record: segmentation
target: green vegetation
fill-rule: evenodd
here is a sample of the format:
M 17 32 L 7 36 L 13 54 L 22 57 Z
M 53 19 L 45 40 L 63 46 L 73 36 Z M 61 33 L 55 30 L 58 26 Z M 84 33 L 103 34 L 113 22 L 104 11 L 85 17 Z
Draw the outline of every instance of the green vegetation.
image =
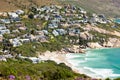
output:
M 113 25 L 111 24 L 97 24 L 97 27 L 99 27 L 106 30 L 113 31 L 115 30 L 111 27 Z
M 16 53 L 19 53 L 25 56 L 36 56 L 35 52 L 36 54 L 36 50 L 33 46 L 36 44 L 34 43 L 26 43 L 22 45 L 17 47 L 13 48 L 15 50 L 12 50 Z
M 79 45 L 84 46 L 86 47 L 88 42 L 96 42 L 103 43 L 103 42 L 108 40 L 109 37 L 113 37 L 112 38 L 116 37 L 119 38 L 116 36 L 109 35 L 107 34 L 99 33 L 95 31 L 90 31 L 89 34 L 90 32 L 94 36 L 92 40 L 90 39 L 86 40 L 79 36 L 80 35 L 72 36 L 68 35 L 58 36 L 54 36 L 52 33 L 53 29 L 54 30 L 58 28 L 52 29 L 48 29 L 47 25 L 50 23 L 52 19 L 47 21 L 46 22 L 44 18 L 42 19 L 34 19 L 34 15 L 39 13 L 38 12 L 37 9 L 33 7 L 32 6 L 29 12 L 28 10 L 27 16 L 28 14 L 28 18 L 24 19 L 23 18 L 21 23 L 24 24 L 20 27 L 24 27 L 24 26 L 28 29 L 26 30 L 18 29 L 18 31 L 12 31 L 17 29 L 16 24 L 14 22 L 7 28 L 10 29 L 11 34 L 5 34 L 3 35 L 6 40 L 6 42 L 0 44 L 0 49 L 7 50 L 9 50 L 8 54 L 9 53 L 16 56 L 13 57 L 15 58 L 13 59 L 8 59 L 8 61 L 6 62 L 0 62 L 0 77 L 7 79 L 9 75 L 11 75 L 15 76 L 16 80 L 21 80 L 25 79 L 26 76 L 30 76 L 31 80 L 36 80 L 40 79 L 45 80 L 73 80 L 79 77 L 80 78 L 88 78 L 87 76 L 79 74 L 74 73 L 71 68 L 67 66 L 63 63 L 57 64 L 55 62 L 49 61 L 42 62 L 37 64 L 33 64 L 31 63 L 32 61 L 28 59 L 22 59 L 18 57 L 17 56 L 16 54 L 22 54 L 22 56 L 30 57 L 31 56 L 37 56 L 37 52 L 43 53 L 48 50 L 49 51 L 60 51 L 62 48 L 71 46 L 72 45 Z M 40 41 L 36 39 L 36 41 L 28 42 L 22 44 L 21 46 L 15 47 L 14 48 L 12 44 L 10 44 L 9 39 L 19 37 L 24 38 L 20 36 L 26 34 L 32 34 L 35 36 L 36 36 L 36 32 L 34 32 L 38 30 L 42 30 L 44 29 L 48 30 L 49 34 L 44 37 L 47 37 L 48 42 L 38 42 Z M 110 27 L 114 24 L 100 24 L 100 22 L 97 26 L 104 29 L 113 32 L 111 31 L 117 30 L 115 31 L 120 31 L 120 27 L 114 28 Z M 79 20 L 83 20 L 83 18 L 74 17 L 70 17 L 73 19 L 71 19 L 72 21 Z M 80 25 L 84 27 L 87 24 L 85 23 L 81 23 Z M 84 32 L 84 29 L 81 27 L 79 28 L 81 32 Z M 89 10 L 92 11 L 86 14 L 89 16 L 93 15 L 90 13 L 93 11 Z M 47 15 L 46 12 L 47 11 L 44 11 L 40 13 L 43 14 Z M 64 7 L 63 9 L 60 10 L 60 12 L 65 11 Z M 76 12 L 76 14 L 79 13 L 78 8 Z M 77 26 L 69 26 L 74 28 Z M 66 21 L 67 17 L 65 16 L 64 16 Z M 74 1 L 73 2 L 73 4 L 76 4 Z M 120 80 L 118 79 L 120 78 L 116 79 L 114 80 Z M 0 54 L 3 54 L 2 51 Z M 109 78 L 105 79 L 108 80 L 109 80 Z M 31 1 L 32 4 L 32 0 L 28 0 Z M 68 28 L 64 28 L 65 30 Z M 50 18 L 54 18 L 54 15 L 53 17 Z M 120 25 L 116 24 L 119 26 L 120 26 Z M 23 7 L 25 7 L 24 5 Z M 64 21 L 63 22 L 64 24 Z
M 25 32 L 30 32 L 32 30 L 37 30 L 41 29 L 41 27 L 42 21 L 41 21 L 38 19 L 24 19 L 22 20 L 26 27 L 27 27 L 27 31 Z
M 60 79 L 65 80 L 73 80 L 77 77 L 85 78 L 88 77 L 82 74 L 81 75 L 73 72 L 70 67 L 68 67 L 64 64 L 63 63 L 59 64 L 54 63 L 56 62 L 51 61 L 47 61 L 36 64 L 33 64 L 25 60 L 19 60 L 13 59 L 9 59 L 8 62 L 0 62 L 0 77 L 4 78 L 8 78 L 9 75 L 13 75 L 15 76 L 17 80 L 25 80 L 25 76 L 30 76 L 31 80 L 36 80 L 40 79 L 45 80 L 62 80 Z
M 116 80 L 120 80 L 120 78 L 115 78 L 117 79 L 113 79 Z
M 33 19 L 34 18 L 34 14 L 30 13 L 28 16 L 28 18 Z
M 0 41 L 0 49 L 4 48 L 2 47 L 2 43 Z
M 93 31 L 88 32 L 94 35 L 94 36 L 93 40 L 88 40 L 91 42 L 99 42 L 101 38 L 102 39 L 105 39 L 106 42 L 110 36 L 105 34 L 94 31 Z
M 104 38 L 104 41 L 108 41 L 108 40 L 110 37 L 115 38 L 120 38 L 118 36 L 106 34 L 100 33 L 96 31 L 90 31 L 88 32 L 94 35 L 94 39 L 93 40 L 89 40 L 89 42 L 104 42 L 102 41 Z
M 120 24 L 115 23 L 115 25 L 118 27 L 114 29 L 119 32 L 120 32 Z
M 62 49 L 64 47 L 69 45 L 69 41 L 67 38 L 66 40 L 64 36 L 59 36 L 51 39 L 47 42 L 43 42 L 39 43 L 35 42 L 25 43 L 22 45 L 17 47 L 13 47 L 12 50 L 13 53 L 19 53 L 25 56 L 37 56 L 36 52 L 44 52 L 48 50 L 51 51 L 58 51 Z
M 96 24 L 98 25 L 96 26 L 101 28 L 112 32 L 112 31 L 116 31 L 120 32 L 120 25 L 119 24 L 115 24 L 111 23 L 112 24 L 107 23 L 109 24 Z M 114 25 L 118 26 L 114 28 L 111 27 Z

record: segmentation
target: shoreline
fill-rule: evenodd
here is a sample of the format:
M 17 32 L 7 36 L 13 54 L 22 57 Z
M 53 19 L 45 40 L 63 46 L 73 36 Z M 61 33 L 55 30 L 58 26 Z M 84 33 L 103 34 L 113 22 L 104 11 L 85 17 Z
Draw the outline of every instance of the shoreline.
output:
M 53 52 L 47 51 L 43 54 L 45 55 L 39 55 L 39 59 L 40 58 L 43 60 L 50 60 L 55 61 L 58 65 L 60 63 L 64 63 L 65 64 L 69 67 L 75 72 L 81 74 L 86 74 L 84 75 L 91 77 L 92 78 L 99 79 L 103 79 L 101 80 L 105 79 L 106 79 L 106 78 L 100 75 L 99 76 L 97 75 L 92 74 L 94 75 L 90 75 L 88 72 L 88 74 L 85 72 L 84 72 L 83 68 L 77 68 L 72 64 L 71 64 L 69 60 L 68 62 L 67 54 L 75 54 L 73 53 L 69 53 L 67 52 L 63 53 L 60 51 L 55 51 Z M 88 48 L 84 49 L 83 50 L 87 51 L 92 50 L 94 49 Z M 106 47 L 104 48 L 94 48 L 97 49 L 112 49 L 107 47 Z M 88 71 L 90 70 L 88 69 L 84 69 Z M 82 52 L 81 54 L 83 54 Z M 76 54 L 77 54 L 77 53 L 76 52 Z M 80 54 L 80 53 L 79 52 L 79 54 Z
M 46 54 L 44 55 L 39 55 L 39 59 L 40 58 L 43 60 L 51 60 L 56 62 L 57 64 L 62 63 L 66 64 L 66 65 L 72 69 L 75 73 L 84 74 L 87 76 L 92 77 L 90 78 L 100 79 L 102 78 L 97 77 L 93 76 L 95 77 L 91 76 L 89 76 L 89 75 L 84 73 L 84 70 L 83 72 L 81 68 L 81 70 L 76 68 L 77 67 L 75 67 L 70 63 L 69 62 L 67 59 L 66 54 L 59 54 L 58 51 L 52 52 L 48 51 L 44 53 Z M 72 54 L 72 53 L 71 52 L 71 54 Z
M 84 71 L 82 69 L 79 69 L 73 66 L 67 59 L 66 54 L 70 54 L 70 53 L 62 54 L 62 53 L 60 53 L 59 51 L 51 52 L 50 51 L 47 51 L 44 53 L 44 55 L 39 55 L 39 58 L 41 58 L 42 60 L 52 60 L 52 61 L 55 61 L 57 64 L 62 63 L 66 64 L 67 66 L 70 67 L 75 73 L 84 74 L 87 76 L 91 77 L 91 78 L 95 78 L 95 79 L 101 79 L 100 77 L 96 77 L 96 76 L 90 76 L 90 75 L 88 75 L 88 74 L 84 73 Z M 72 53 L 71 54 L 72 54 Z
M 58 65 L 60 63 L 64 63 L 71 68 L 74 72 L 78 73 L 80 71 L 72 67 L 74 66 L 68 62 L 66 58 L 66 54 L 61 54 L 57 51 L 53 52 L 47 51 L 43 54 L 45 55 L 39 55 L 39 59 L 40 58 L 43 60 L 50 60 L 55 61 Z M 68 54 L 68 53 L 67 52 L 67 54 Z

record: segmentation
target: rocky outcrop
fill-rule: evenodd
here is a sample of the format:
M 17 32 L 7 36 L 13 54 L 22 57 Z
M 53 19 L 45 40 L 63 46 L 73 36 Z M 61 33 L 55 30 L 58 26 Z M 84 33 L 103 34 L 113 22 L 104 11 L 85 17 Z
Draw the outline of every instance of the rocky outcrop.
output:
M 109 40 L 108 42 L 104 42 L 103 45 L 105 47 L 113 47 L 113 45 Z
M 91 48 L 102 48 L 102 46 L 97 42 L 90 42 L 86 44 L 88 45 L 87 46 Z
M 92 40 L 93 39 L 93 35 L 91 34 L 87 31 L 83 32 L 81 32 L 80 37 L 84 39 L 85 40 L 87 40 L 91 39 Z
M 120 47 L 120 39 L 114 38 L 109 38 L 108 41 L 103 43 L 103 46 L 106 47 Z
M 64 48 L 61 50 L 67 53 L 85 53 L 85 50 L 80 48 L 80 46 L 78 45 L 73 45 L 73 46 L 68 48 Z

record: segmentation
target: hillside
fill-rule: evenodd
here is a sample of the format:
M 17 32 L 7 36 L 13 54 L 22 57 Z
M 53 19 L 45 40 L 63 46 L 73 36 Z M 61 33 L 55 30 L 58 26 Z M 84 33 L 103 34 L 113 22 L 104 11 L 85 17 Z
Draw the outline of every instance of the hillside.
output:
M 15 6 L 15 5 L 5 1 L 6 0 L 0 0 L 0 11 L 10 11 L 18 9 L 19 8 Z
M 112 16 L 112 17 L 116 16 L 120 16 L 119 11 L 120 13 L 120 7 L 119 3 L 120 5 L 120 0 L 59 0 L 60 2 L 64 3 L 68 3 L 72 4 L 70 3 L 80 6 L 89 11 L 95 12 L 101 14 L 106 14 L 108 16 Z
M 111 17 L 120 16 L 119 11 L 120 13 L 120 7 L 119 3 L 120 5 L 120 0 L 0 0 L 0 6 L 1 4 L 0 9 L 0 11 L 11 11 L 21 8 L 27 8 L 31 5 L 36 5 L 40 6 L 44 5 L 57 4 L 63 4 L 67 3 L 76 5 L 83 7 L 85 9 L 90 12 L 94 12 L 100 14 L 106 14 L 108 16 L 113 16 Z
M 31 5 L 36 5 L 40 6 L 44 5 L 57 4 L 58 4 L 56 0 L 0 0 L 0 11 L 11 11 L 22 8 L 27 8 Z

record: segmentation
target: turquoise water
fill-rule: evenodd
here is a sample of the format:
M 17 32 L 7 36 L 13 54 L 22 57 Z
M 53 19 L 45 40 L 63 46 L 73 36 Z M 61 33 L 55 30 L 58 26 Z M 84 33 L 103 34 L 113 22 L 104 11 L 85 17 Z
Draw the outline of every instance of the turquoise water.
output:
M 82 69 L 83 73 L 85 71 L 86 73 L 84 74 L 88 74 L 88 75 L 93 77 L 95 76 L 105 78 L 109 77 L 110 78 L 115 78 L 120 77 L 120 48 L 112 48 L 110 49 L 99 49 L 89 50 L 85 53 L 87 54 L 68 54 L 67 56 L 68 60 L 72 65 L 78 69 Z
M 120 23 L 120 19 L 115 19 L 114 22 L 118 23 L 119 25 Z

